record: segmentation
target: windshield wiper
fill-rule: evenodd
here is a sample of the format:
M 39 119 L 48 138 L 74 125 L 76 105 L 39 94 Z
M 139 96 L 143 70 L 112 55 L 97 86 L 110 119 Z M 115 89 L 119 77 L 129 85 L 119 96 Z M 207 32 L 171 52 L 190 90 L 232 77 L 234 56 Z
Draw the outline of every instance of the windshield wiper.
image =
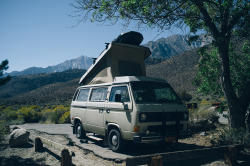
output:
M 171 103 L 171 101 L 166 98 L 164 98 L 157 100 L 157 103 Z

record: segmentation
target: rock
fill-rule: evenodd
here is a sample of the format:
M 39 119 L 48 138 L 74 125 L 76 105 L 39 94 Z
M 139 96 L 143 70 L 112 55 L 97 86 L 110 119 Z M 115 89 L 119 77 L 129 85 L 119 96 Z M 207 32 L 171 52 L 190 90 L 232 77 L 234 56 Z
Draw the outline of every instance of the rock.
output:
M 9 139 L 9 143 L 10 147 L 18 147 L 16 146 L 27 144 L 29 139 L 30 132 L 28 132 L 28 131 L 24 129 L 16 128 L 16 130 L 15 128 L 11 134 L 10 133 Z
M 17 129 L 22 129 L 18 126 L 14 126 L 13 129 L 13 131 Z
M 201 132 L 200 135 L 203 136 L 207 135 L 206 132 Z

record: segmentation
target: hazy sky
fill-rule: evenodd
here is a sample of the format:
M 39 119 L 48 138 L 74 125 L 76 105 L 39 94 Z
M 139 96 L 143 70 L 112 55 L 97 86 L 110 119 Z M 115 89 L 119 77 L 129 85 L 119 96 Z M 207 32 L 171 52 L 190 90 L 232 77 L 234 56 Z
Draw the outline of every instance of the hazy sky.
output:
M 45 67 L 58 64 L 71 59 L 84 55 L 91 57 L 97 57 L 105 47 L 105 42 L 110 42 L 120 34 L 131 30 L 138 31 L 134 26 L 125 29 L 120 23 L 113 26 L 103 25 L 99 23 L 84 22 L 75 27 L 73 27 L 77 22 L 76 18 L 68 16 L 72 15 L 75 9 L 69 5 L 75 0 L 0 0 L 0 61 L 7 59 L 9 60 L 9 68 L 6 72 L 10 72 L 15 70 L 20 71 L 30 67 Z M 144 37 L 143 43 L 151 41 L 155 38 L 154 41 L 162 37 L 167 37 L 177 33 L 181 34 L 185 34 L 186 32 L 174 29 L 169 32 L 164 32 L 159 35 L 156 29 L 151 29 L 153 30 L 140 31 Z

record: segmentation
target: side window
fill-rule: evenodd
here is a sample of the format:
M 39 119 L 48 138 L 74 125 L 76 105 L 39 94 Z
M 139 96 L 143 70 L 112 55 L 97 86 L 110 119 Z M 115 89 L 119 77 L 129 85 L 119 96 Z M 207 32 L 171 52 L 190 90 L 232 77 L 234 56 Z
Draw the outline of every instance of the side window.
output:
M 99 88 L 95 89 L 92 89 L 91 98 L 90 96 L 90 101 L 105 101 L 107 94 L 107 88 Z
M 89 92 L 89 89 L 81 89 L 77 98 L 76 101 L 87 101 Z
M 121 101 L 124 102 L 130 102 L 130 99 L 128 91 L 127 86 L 116 86 L 118 87 L 113 87 L 111 91 L 109 101 L 111 102 L 115 102 L 115 98 L 116 94 L 120 94 L 121 96 Z

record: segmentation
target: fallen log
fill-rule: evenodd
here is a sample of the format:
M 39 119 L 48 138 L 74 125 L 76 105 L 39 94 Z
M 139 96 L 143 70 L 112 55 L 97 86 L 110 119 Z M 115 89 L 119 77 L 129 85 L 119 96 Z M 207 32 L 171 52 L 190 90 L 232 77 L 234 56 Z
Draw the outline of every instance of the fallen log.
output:
M 35 151 L 38 152 L 42 151 L 43 149 L 43 144 L 45 144 L 50 147 L 58 150 L 61 151 L 61 166 L 71 166 L 72 164 L 72 156 L 75 156 L 75 153 L 70 150 L 65 146 L 61 144 L 55 142 L 42 137 L 36 137 L 35 140 Z

